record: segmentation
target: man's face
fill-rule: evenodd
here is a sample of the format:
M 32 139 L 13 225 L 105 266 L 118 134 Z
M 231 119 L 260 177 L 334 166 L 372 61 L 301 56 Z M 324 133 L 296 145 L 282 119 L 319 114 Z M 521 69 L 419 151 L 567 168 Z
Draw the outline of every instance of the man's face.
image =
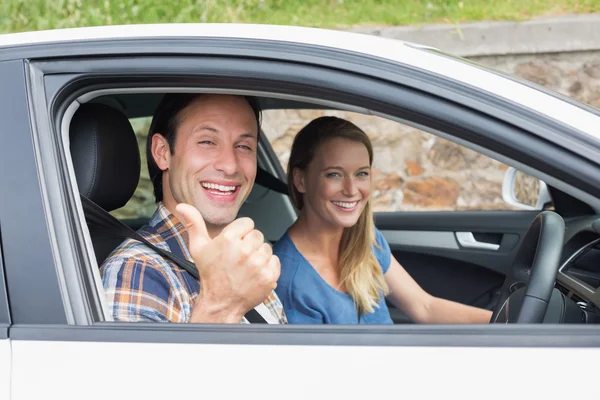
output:
M 156 163 L 163 171 L 163 202 L 172 213 L 178 203 L 187 203 L 195 206 L 201 213 L 211 234 L 215 233 L 234 220 L 242 204 L 250 193 L 256 176 L 257 166 L 257 122 L 251 107 L 243 97 L 219 95 L 206 95 L 198 98 L 178 114 L 178 127 L 173 151 L 158 152 L 164 156 L 164 163 Z M 163 137 L 156 135 L 154 140 L 166 142 Z

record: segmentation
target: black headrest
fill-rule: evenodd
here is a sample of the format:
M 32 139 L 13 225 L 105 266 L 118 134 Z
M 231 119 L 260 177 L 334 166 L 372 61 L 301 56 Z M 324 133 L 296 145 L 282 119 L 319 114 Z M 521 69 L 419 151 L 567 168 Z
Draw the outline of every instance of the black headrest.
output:
M 129 201 L 137 186 L 140 176 L 140 155 L 134 131 L 128 119 L 119 110 L 100 104 L 85 103 L 81 105 L 73 117 L 70 127 L 70 148 L 78 186 L 81 193 L 108 211 L 122 207 Z

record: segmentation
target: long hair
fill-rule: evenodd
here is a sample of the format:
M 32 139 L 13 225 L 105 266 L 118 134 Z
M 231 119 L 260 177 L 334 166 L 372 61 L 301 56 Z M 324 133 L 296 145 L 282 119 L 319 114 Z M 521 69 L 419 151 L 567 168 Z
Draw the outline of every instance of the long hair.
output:
M 389 289 L 384 279 L 382 271 L 373 253 L 372 245 L 378 246 L 375 239 L 375 229 L 372 210 L 371 199 L 369 199 L 356 224 L 348 228 L 344 228 L 338 251 L 338 261 L 341 274 L 341 282 L 352 297 L 360 314 L 373 312 L 382 295 L 387 295 Z M 315 153 L 324 142 L 334 138 L 343 138 L 364 144 L 369 154 L 369 166 L 373 161 L 373 149 L 369 138 L 362 130 L 352 123 L 340 118 L 327 116 L 315 119 L 301 129 L 294 139 L 288 164 L 287 177 L 289 190 L 293 204 L 298 210 L 302 210 L 304 206 L 303 195 L 296 188 L 293 181 L 293 175 L 296 168 L 305 171 L 314 157 Z

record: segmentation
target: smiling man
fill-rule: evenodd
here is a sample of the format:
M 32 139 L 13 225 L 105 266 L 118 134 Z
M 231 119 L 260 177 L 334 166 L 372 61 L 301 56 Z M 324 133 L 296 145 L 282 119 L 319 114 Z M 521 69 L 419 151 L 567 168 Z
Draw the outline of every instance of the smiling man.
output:
M 186 271 L 142 243 L 132 239 L 125 240 L 108 258 L 101 268 L 103 284 L 114 319 L 118 321 L 196 322 L 201 323 L 247 323 L 245 314 L 254 307 L 268 323 L 287 323 L 282 306 L 274 291 L 280 271 L 279 261 L 249 218 L 236 219 L 237 213 L 251 191 L 257 173 L 257 151 L 260 128 L 260 109 L 255 99 L 249 97 L 205 94 L 167 94 L 157 108 L 149 132 L 146 152 L 149 170 L 158 207 L 149 223 L 138 232 L 155 246 L 195 263 L 200 277 L 199 281 Z

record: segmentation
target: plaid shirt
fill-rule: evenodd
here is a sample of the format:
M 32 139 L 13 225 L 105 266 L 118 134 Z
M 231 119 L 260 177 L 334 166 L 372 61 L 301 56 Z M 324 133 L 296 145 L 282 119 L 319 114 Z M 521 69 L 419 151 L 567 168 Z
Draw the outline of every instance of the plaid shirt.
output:
M 100 269 L 103 285 L 108 301 L 108 305 L 116 321 L 133 322 L 186 322 L 190 320 L 194 300 L 198 295 L 200 287 L 198 282 L 194 277 L 171 261 L 162 257 L 143 243 L 132 239 L 126 239 L 107 259 Z M 194 262 L 187 248 L 188 236 L 186 229 L 178 220 L 163 204 L 159 203 L 158 207 L 149 224 L 137 231 L 155 246 L 183 257 L 192 262 Z M 274 291 L 263 303 L 278 323 L 288 323 L 281 302 Z M 248 323 L 245 317 L 240 323 Z

